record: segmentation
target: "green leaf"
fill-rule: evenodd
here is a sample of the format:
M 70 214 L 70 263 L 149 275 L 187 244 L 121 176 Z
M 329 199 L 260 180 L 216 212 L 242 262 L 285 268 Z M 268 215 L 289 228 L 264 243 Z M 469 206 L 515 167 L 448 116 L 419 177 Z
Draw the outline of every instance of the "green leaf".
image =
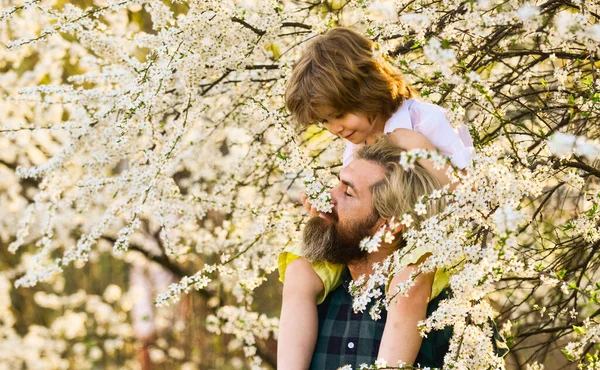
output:
M 565 356 L 568 359 L 566 360 L 572 361 L 574 360 L 573 356 L 568 353 L 566 349 L 562 349 L 561 351 Z
M 562 270 L 556 273 L 556 276 L 560 279 L 562 280 L 566 274 L 567 272 L 567 270 L 565 269 Z
M 598 207 L 598 204 L 594 204 L 592 207 L 586 214 L 589 217 L 593 217 L 597 211 Z
M 586 353 L 586 358 L 589 363 L 594 363 L 594 364 L 599 362 L 599 357 L 598 353 L 590 354 L 592 353 Z
M 575 326 L 574 324 L 573 329 L 577 334 L 582 335 L 586 332 L 585 328 L 580 326 Z

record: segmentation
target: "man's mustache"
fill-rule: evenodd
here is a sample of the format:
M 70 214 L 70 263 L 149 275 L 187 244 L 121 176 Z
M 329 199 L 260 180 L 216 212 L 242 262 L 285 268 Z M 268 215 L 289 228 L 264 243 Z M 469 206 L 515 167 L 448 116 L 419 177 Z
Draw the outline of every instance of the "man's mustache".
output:
M 336 223 L 340 222 L 339 221 L 339 216 L 335 207 L 333 207 L 330 213 L 326 213 L 326 215 L 330 217 Z

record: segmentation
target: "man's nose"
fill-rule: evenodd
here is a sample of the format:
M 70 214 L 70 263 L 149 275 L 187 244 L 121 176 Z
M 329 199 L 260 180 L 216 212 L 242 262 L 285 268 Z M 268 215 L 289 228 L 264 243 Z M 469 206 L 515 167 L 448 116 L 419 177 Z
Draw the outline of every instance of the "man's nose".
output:
M 339 185 L 329 190 L 329 191 L 331 198 L 332 203 L 335 207 L 337 204 L 337 200 L 340 193 L 341 188 Z

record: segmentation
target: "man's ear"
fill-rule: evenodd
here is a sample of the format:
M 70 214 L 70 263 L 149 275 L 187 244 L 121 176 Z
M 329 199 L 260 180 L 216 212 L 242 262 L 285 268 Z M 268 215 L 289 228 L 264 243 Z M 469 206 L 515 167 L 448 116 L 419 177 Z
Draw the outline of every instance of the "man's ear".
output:
M 391 232 L 391 234 L 395 236 L 399 234 L 404 228 L 404 225 L 400 224 L 395 218 L 393 218 L 389 220 L 386 220 L 387 225 L 387 229 Z
M 388 222 L 388 220 L 384 218 L 380 217 L 378 219 L 373 226 L 371 232 L 372 230 L 372 234 L 376 233 L 380 228 Z
M 388 222 L 388 226 L 391 230 L 392 235 L 396 236 L 397 235 L 404 229 L 404 225 L 400 224 L 396 221 L 395 221 L 392 223 L 394 227 L 392 230 L 392 225 L 391 227 L 390 222 Z
M 377 232 L 385 224 L 387 229 L 391 231 L 394 236 L 401 232 L 403 230 L 404 226 L 400 224 L 399 223 L 398 221 L 394 220 L 393 221 L 385 218 L 380 217 L 376 222 L 374 226 L 373 227 L 373 233 Z

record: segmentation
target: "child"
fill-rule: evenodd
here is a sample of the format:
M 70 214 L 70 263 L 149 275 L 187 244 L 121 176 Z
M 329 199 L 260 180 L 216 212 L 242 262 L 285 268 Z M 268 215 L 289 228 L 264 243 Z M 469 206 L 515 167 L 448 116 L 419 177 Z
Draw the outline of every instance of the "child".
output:
M 357 146 L 373 143 L 378 134 L 387 133 L 394 144 L 405 150 L 420 148 L 431 150 L 438 149 L 440 153 L 449 157 L 454 165 L 460 168 L 466 167 L 472 157 L 473 149 L 468 131 L 456 132 L 447 120 L 441 107 L 413 100 L 417 93 L 404 82 L 400 73 L 384 60 L 373 56 L 373 43 L 355 31 L 343 28 L 336 28 L 319 37 L 311 44 L 295 66 L 286 93 L 286 105 L 295 120 L 302 126 L 320 122 L 332 133 L 348 141 L 343 160 L 344 167 L 352 161 L 352 155 Z M 339 283 L 343 266 L 316 261 L 312 263 L 301 257 L 301 249 L 297 247 L 283 253 L 279 258 L 279 268 L 284 287 L 278 353 L 278 369 L 308 369 L 317 338 L 318 320 L 316 307 Z M 426 159 L 418 162 L 434 175 L 442 185 L 449 183 L 444 170 L 435 170 L 432 163 Z M 447 283 L 447 276 L 437 272 L 433 282 L 431 298 L 435 297 Z M 318 215 L 303 196 L 303 203 L 312 216 Z

